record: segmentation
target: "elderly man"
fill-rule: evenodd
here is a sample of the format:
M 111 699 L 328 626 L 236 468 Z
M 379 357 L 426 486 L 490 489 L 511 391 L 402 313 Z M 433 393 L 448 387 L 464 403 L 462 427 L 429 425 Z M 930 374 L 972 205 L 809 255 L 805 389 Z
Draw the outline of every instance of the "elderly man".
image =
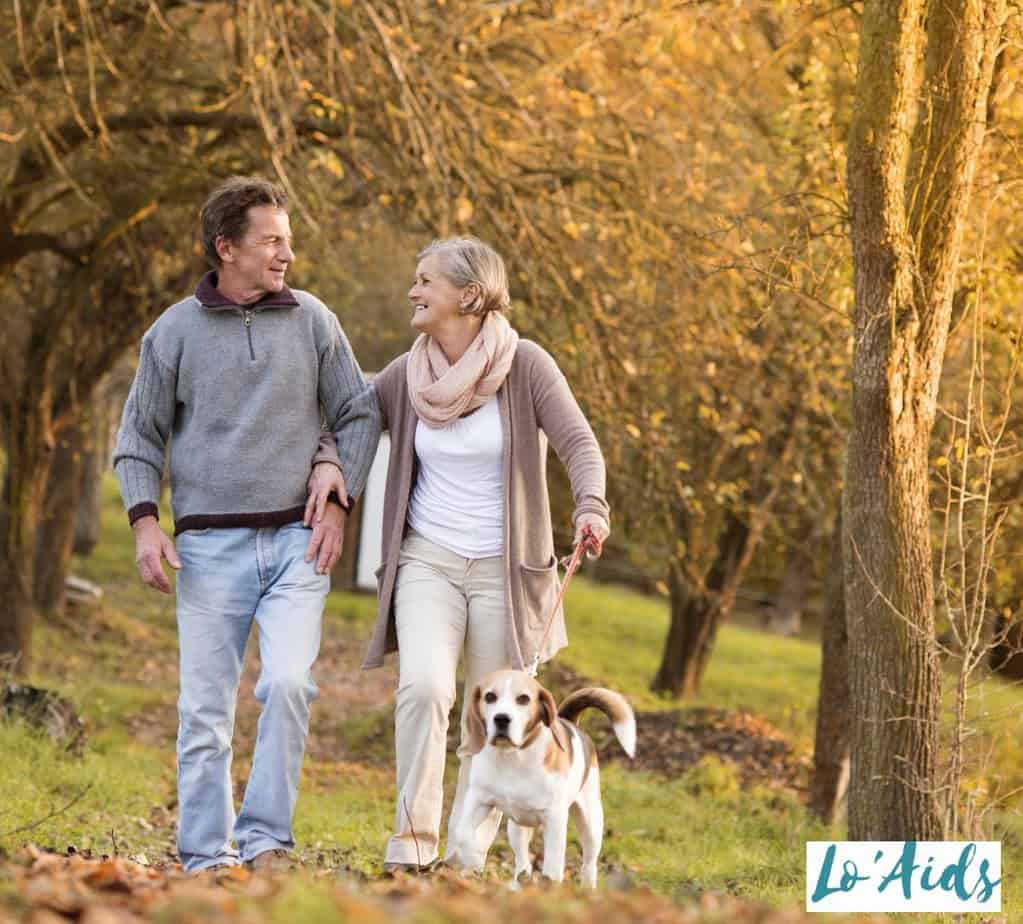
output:
M 137 374 L 124 409 L 114 460 L 125 506 L 136 537 L 136 560 L 144 583 L 169 594 L 163 559 L 179 572 L 176 583 L 180 660 L 178 767 L 180 859 L 188 872 L 246 863 L 268 869 L 293 846 L 292 821 L 315 686 L 309 673 L 319 649 L 322 614 L 332 568 L 340 553 L 346 510 L 365 485 L 380 433 L 379 408 L 335 316 L 310 293 L 288 290 L 284 276 L 293 259 L 286 194 L 265 179 L 234 177 L 212 192 L 201 212 L 202 244 L 212 270 L 202 278 L 194 294 L 166 310 L 144 336 Z M 230 769 L 235 706 L 245 647 L 254 620 L 259 627 L 261 672 L 254 694 L 262 706 L 252 768 L 239 816 L 235 816 Z M 157 523 L 160 484 L 167 443 L 175 544 Z M 323 471 L 333 471 L 336 502 L 314 510 L 307 491 L 312 463 L 321 484 L 330 482 Z

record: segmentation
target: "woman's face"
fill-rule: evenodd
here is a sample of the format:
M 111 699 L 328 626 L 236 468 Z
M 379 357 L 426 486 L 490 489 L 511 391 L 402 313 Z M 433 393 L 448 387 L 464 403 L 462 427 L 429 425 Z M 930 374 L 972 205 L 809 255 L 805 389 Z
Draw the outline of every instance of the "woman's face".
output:
M 439 254 L 430 254 L 422 259 L 417 266 L 415 278 L 407 296 L 414 310 L 410 325 L 417 329 L 432 335 L 446 327 L 468 322 L 471 316 L 460 314 L 461 307 L 468 294 L 465 289 L 458 288 L 443 271 L 444 267 L 443 257 Z

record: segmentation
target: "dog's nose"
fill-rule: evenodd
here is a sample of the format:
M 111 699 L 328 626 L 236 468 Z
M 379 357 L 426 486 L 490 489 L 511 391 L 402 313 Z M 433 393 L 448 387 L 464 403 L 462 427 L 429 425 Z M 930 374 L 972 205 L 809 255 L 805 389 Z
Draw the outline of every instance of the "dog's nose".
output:
M 495 727 L 502 730 L 507 728 L 510 722 L 510 716 L 506 714 L 496 714 L 493 718 Z

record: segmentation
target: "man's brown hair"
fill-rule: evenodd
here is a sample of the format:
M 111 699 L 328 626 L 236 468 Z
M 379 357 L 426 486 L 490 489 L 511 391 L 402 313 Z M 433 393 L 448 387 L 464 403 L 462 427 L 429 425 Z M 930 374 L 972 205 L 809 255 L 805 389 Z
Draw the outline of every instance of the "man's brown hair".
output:
M 233 176 L 213 190 L 203 206 L 200 215 L 202 245 L 207 262 L 216 270 L 222 264 L 216 249 L 216 238 L 223 237 L 236 243 L 243 238 L 248 228 L 248 210 L 254 206 L 273 206 L 287 211 L 289 203 L 288 196 L 281 187 L 260 177 Z

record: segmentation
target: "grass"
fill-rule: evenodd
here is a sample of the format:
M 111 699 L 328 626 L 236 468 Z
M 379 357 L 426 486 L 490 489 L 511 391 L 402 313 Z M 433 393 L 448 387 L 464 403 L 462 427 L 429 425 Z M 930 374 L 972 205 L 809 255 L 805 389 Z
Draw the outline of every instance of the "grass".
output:
M 116 849 L 132 855 L 144 854 L 149 858 L 163 857 L 168 847 L 166 833 L 151 821 L 154 807 L 162 808 L 168 803 L 174 788 L 173 754 L 135 745 L 123 732 L 112 730 L 96 736 L 81 759 L 67 755 L 48 738 L 17 723 L 0 723 L 0 746 L 5 758 L 0 764 L 0 791 L 6 795 L 0 807 L 0 844 L 9 849 L 28 841 L 64 852 L 70 846 L 81 852 L 114 853 Z
M 175 802 L 173 746 L 146 742 L 137 730 L 155 715 L 172 712 L 176 690 L 146 677 L 172 675 L 176 649 L 173 600 L 142 588 L 135 575 L 131 536 L 111 481 L 103 518 L 103 540 L 90 558 L 76 559 L 74 572 L 102 584 L 106 594 L 101 612 L 42 624 L 36 631 L 36 671 L 31 681 L 60 690 L 84 714 L 90 733 L 83 758 L 69 757 L 43 735 L 15 723 L 0 724 L 0 847 L 10 851 L 27 842 L 108 854 L 116 842 L 119 853 L 165 859 L 172 848 L 172 814 Z M 789 907 L 803 904 L 805 841 L 842 838 L 842 827 L 816 824 L 793 793 L 770 786 L 741 787 L 731 764 L 707 759 L 680 777 L 669 779 L 613 764 L 601 769 L 608 831 L 602 856 L 612 870 L 667 897 L 686 899 L 709 891 Z M 343 721 L 345 747 L 366 762 L 306 760 L 294 833 L 311 861 L 368 876 L 377 875 L 393 815 L 391 703 L 386 701 Z M 820 648 L 808 640 L 777 638 L 738 624 L 723 625 L 698 698 L 684 705 L 721 707 L 761 714 L 786 735 L 799 754 L 811 750 Z M 680 704 L 649 692 L 669 620 L 665 601 L 579 579 L 573 583 L 566 602 L 571 644 L 558 658 L 577 672 L 621 689 L 640 710 L 677 709 Z M 979 786 L 1010 788 L 1023 778 L 1023 727 L 1019 689 L 987 681 L 975 690 L 976 709 L 986 715 L 994 752 Z M 326 611 L 327 628 L 363 642 L 376 612 L 372 596 L 331 592 Z M 1023 907 L 1021 884 L 1010 873 L 1023 859 L 1023 822 L 1016 811 L 991 814 L 1003 839 L 1004 907 Z M 286 906 L 270 913 L 268 920 L 341 920 L 348 914 L 332 896 L 312 890 L 301 901 L 289 890 Z M 503 834 L 494 850 L 499 861 L 509 857 Z M 578 846 L 573 837 L 569 861 L 578 863 Z M 424 911 L 423 920 L 448 920 Z M 449 788 L 455 767 L 448 761 Z
M 558 657 L 582 675 L 617 683 L 638 709 L 675 709 L 679 703 L 650 692 L 649 685 L 659 666 L 661 650 L 669 623 L 669 612 L 665 600 L 614 587 L 577 580 L 570 585 L 565 604 L 571 643 Z M 686 704 L 756 712 L 796 739 L 812 740 L 820 662 L 819 646 L 800 639 L 782 638 L 737 625 L 725 624 L 721 629 L 698 696 Z

